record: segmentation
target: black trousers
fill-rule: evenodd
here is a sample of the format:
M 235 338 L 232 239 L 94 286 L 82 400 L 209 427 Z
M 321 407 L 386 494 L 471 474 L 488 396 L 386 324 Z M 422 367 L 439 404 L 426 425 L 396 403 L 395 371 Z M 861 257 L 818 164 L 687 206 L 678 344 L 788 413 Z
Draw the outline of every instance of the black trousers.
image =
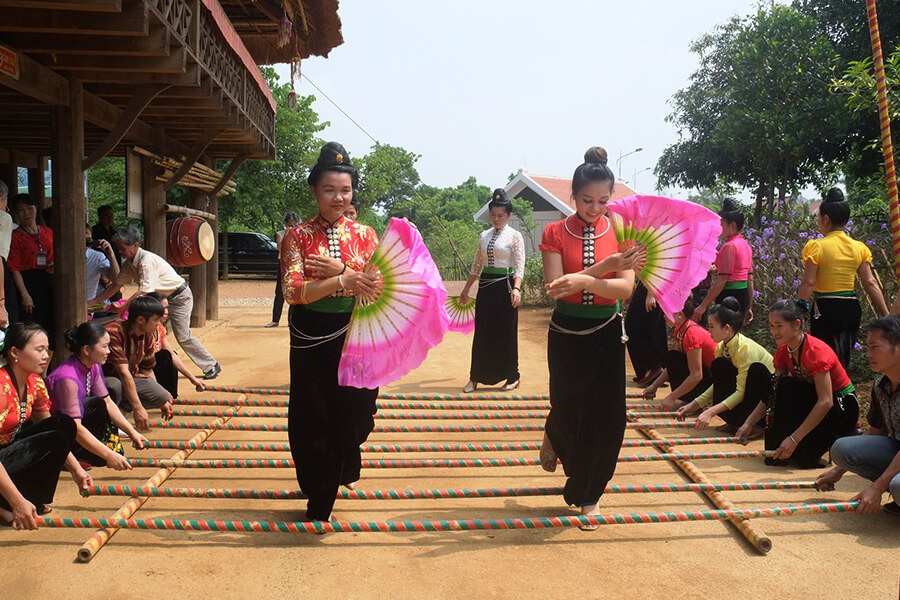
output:
M 765 449 L 774 450 L 803 423 L 818 401 L 818 397 L 814 383 L 790 377 L 780 377 L 776 385 L 774 401 L 765 437 Z M 835 396 L 833 406 L 820 423 L 800 441 L 790 460 L 802 467 L 818 466 L 818 461 L 838 437 L 851 435 L 855 429 L 859 415 L 859 406 L 855 394 L 848 394 L 839 399 Z
M 716 297 L 716 304 L 720 304 L 726 297 L 734 297 L 740 304 L 742 312 L 746 316 L 750 305 L 749 288 L 744 288 L 742 289 L 725 289 Z
M 810 334 L 825 342 L 834 350 L 845 369 L 849 368 L 851 354 L 858 337 L 861 321 L 861 308 L 859 302 L 856 298 L 839 299 L 833 298 L 816 298 L 815 306 L 819 313 L 818 317 L 813 316 L 810 322 Z
M 640 281 L 636 287 L 625 318 L 625 327 L 629 339 L 627 343 L 628 353 L 637 377 L 642 377 L 648 372 L 660 367 L 665 363 L 667 350 L 667 339 L 665 317 L 658 305 L 652 311 L 648 312 L 645 305 L 648 293 L 646 288 Z
M 273 303 L 272 322 L 279 323 L 282 315 L 284 301 L 282 285 L 280 277 L 276 279 L 274 300 Z
M 103 441 L 106 436 L 107 430 L 111 422 L 109 416 L 106 405 L 102 398 L 94 396 L 86 399 L 84 403 L 84 413 L 81 421 L 83 426 L 98 440 Z M 73 453 L 78 460 L 86 462 L 94 466 L 106 466 L 106 460 L 81 446 L 76 442 L 73 448 Z
M 315 347 L 297 335 L 298 331 L 310 336 L 324 336 L 339 330 L 349 322 L 350 313 L 324 313 L 312 311 L 301 305 L 295 305 L 289 312 L 291 335 L 290 365 L 291 381 L 288 417 L 288 435 L 299 487 L 308 497 L 306 517 L 312 520 L 326 521 L 331 514 L 339 486 L 355 482 L 360 478 L 361 460 L 359 447 L 373 430 L 378 390 L 338 386 L 337 375 L 345 334 Z
M 68 416 L 59 413 L 35 424 L 24 426 L 14 441 L 0 449 L 0 461 L 18 490 L 28 501 L 35 505 L 52 503 L 61 470 L 75 442 L 76 427 L 75 422 Z M 7 500 L 0 495 L 0 507 L 11 510 Z
M 546 433 L 568 476 L 564 489 L 564 499 L 568 505 L 584 506 L 597 503 L 614 474 L 626 426 L 625 393 L 625 346 L 621 341 L 621 320 L 617 316 L 602 329 L 588 335 L 575 335 L 552 330 L 552 324 L 548 336 L 548 363 L 550 374 L 550 411 L 545 424 Z M 553 312 L 552 322 L 567 330 L 584 331 L 602 324 L 605 320 L 585 319 Z
M 5 306 L 8 316 L 9 325 L 21 321 L 18 293 L 9 270 L 6 265 L 4 259 L 3 263 L 4 271 L 4 284 Z
M 55 327 L 55 321 L 53 291 L 53 276 L 43 269 L 34 269 L 21 272 L 25 286 L 33 301 L 34 306 L 33 311 L 30 315 L 21 311 L 19 316 L 23 320 L 33 321 L 43 327 L 47 332 L 52 346 Z
M 744 398 L 738 405 L 718 415 L 730 425 L 737 427 L 742 426 L 761 400 L 762 402 L 772 390 L 772 376 L 767 367 L 760 363 L 755 363 L 749 366 L 744 392 Z M 727 359 L 721 357 L 714 360 L 710 368 L 713 385 L 713 401 L 715 405 L 721 402 L 733 393 L 736 389 L 737 368 Z M 762 417 L 757 425 L 762 426 L 763 422 Z
M 666 353 L 666 361 L 665 363 L 671 390 L 678 388 L 687 378 L 690 374 L 686 355 L 683 351 L 671 350 Z M 703 366 L 703 378 L 694 388 L 679 398 L 683 402 L 689 402 L 693 400 L 709 387 L 712 383 L 711 373 L 709 368 Z
M 471 355 L 470 378 L 473 382 L 491 385 L 504 381 L 512 383 L 520 379 L 518 367 L 518 309 L 512 307 L 509 289 L 513 282 L 513 276 L 483 274 L 479 280 L 479 288 L 475 310 L 475 326 Z
M 173 362 L 172 355 L 168 350 L 163 349 L 155 353 L 156 365 L 153 370 L 157 381 L 173 398 L 178 398 L 178 371 Z

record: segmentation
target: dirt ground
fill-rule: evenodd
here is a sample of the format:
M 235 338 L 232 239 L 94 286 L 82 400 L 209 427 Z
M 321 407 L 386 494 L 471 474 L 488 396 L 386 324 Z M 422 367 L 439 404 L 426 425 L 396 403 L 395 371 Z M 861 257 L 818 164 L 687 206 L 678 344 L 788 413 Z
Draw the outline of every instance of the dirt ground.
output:
M 293 598 L 305 593 L 314 598 L 730 598 L 891 598 L 897 594 L 900 520 L 882 512 L 876 515 L 836 514 L 753 520 L 752 527 L 772 540 L 772 552 L 762 556 L 727 522 L 694 522 L 603 526 L 593 533 L 573 529 L 411 533 L 267 534 L 159 531 L 119 531 L 88 565 L 74 562 L 76 551 L 94 532 L 87 529 L 45 529 L 27 534 L 0 529 L 0 598 L 158 598 L 206 596 L 217 598 Z M 195 331 L 224 367 L 216 384 L 288 388 L 288 327 L 262 328 L 270 317 L 271 281 L 234 281 L 221 286 L 220 320 Z M 335 514 L 341 521 L 363 521 L 530 517 L 576 514 L 555 496 L 521 498 L 377 501 L 337 501 Z M 364 469 L 360 489 L 485 488 L 562 485 L 562 470 L 549 475 L 536 466 L 492 468 Z M 134 518 L 296 520 L 303 514 L 304 501 L 150 498 Z M 467 378 L 471 338 L 450 333 L 422 366 L 382 392 L 459 393 Z M 164 486 L 296 489 L 291 469 L 179 469 Z M 545 394 L 548 390 L 545 341 L 548 311 L 524 309 L 520 316 L 521 394 Z M 859 477 L 847 475 L 831 493 L 803 490 L 725 492 L 725 496 L 741 508 L 847 499 L 866 485 Z M 817 472 L 766 468 L 760 459 L 697 460 L 696 464 L 714 481 L 812 480 Z M 710 507 L 702 493 L 649 494 L 605 494 L 600 509 L 608 513 L 706 509 Z M 63 473 L 54 505 L 54 516 L 108 517 L 128 499 L 120 497 L 79 498 L 68 474 Z M 670 483 L 687 481 L 677 468 L 666 462 L 620 463 L 613 484 Z M 372 434 L 370 442 L 540 441 L 540 433 L 500 434 Z M 143 467 L 126 474 L 97 467 L 91 472 L 97 484 L 139 484 L 156 471 Z M 210 441 L 286 441 L 286 433 L 216 431 Z M 190 458 L 275 457 L 275 453 L 196 451 Z M 195 431 L 156 428 L 149 437 L 159 440 L 188 440 Z M 428 454 L 433 457 L 533 456 L 526 452 Z M 234 394 L 194 392 L 182 380 L 182 397 L 235 398 Z M 233 418 L 234 423 L 285 422 L 285 419 Z M 692 446 L 684 451 L 741 449 L 737 446 Z M 175 450 L 149 450 L 140 456 L 169 458 Z M 690 430 L 661 430 L 668 438 L 694 435 Z M 413 458 L 412 454 L 364 455 L 364 458 Z M 654 453 L 650 448 L 632 448 L 622 453 Z M 627 438 L 640 437 L 630 429 Z

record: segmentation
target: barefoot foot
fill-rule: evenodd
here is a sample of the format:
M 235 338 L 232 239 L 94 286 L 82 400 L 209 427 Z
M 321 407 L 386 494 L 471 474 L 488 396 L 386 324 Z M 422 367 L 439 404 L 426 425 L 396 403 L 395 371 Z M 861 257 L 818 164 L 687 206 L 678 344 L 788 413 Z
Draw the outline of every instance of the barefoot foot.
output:
M 558 463 L 558 457 L 554 451 L 551 442 L 545 432 L 539 455 L 542 469 L 551 473 L 556 471 Z
M 581 515 L 594 515 L 599 514 L 599 502 L 594 504 L 585 506 L 581 508 Z M 600 524 L 589 524 L 578 527 L 583 531 L 594 531 L 599 529 Z

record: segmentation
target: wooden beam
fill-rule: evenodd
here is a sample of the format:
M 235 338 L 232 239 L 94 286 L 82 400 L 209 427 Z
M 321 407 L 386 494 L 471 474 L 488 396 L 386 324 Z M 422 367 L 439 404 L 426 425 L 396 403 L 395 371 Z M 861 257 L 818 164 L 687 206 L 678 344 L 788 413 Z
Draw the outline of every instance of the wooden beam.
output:
M 221 130 L 205 131 L 195 143 L 186 157 L 181 166 L 175 173 L 169 181 L 165 183 L 165 189 L 168 190 L 178 183 L 190 170 L 211 143 L 221 132 Z
M 31 169 L 38 167 L 40 157 L 32 153 L 25 152 L 16 147 L 14 151 L 7 148 L 0 147 L 0 164 L 8 164 L 10 161 L 11 152 L 15 152 L 15 161 L 19 166 Z
M 84 154 L 83 143 L 83 96 L 82 83 L 72 79 L 69 83 L 70 106 L 57 106 L 53 112 L 53 137 L 52 168 L 54 203 L 53 219 L 54 237 L 55 275 L 54 295 L 56 321 L 52 339 L 56 351 L 52 360 L 57 364 L 67 357 L 64 340 L 64 331 L 86 320 L 86 303 L 87 297 L 84 234 L 84 225 L 86 221 L 86 204 L 84 194 L 84 173 L 80 166 Z
M 57 71 L 98 71 L 111 72 L 116 74 L 127 73 L 143 74 L 148 73 L 181 74 L 185 72 L 187 67 L 187 54 L 183 47 L 173 48 L 169 55 L 148 57 L 120 55 L 116 56 L 76 55 L 71 54 L 51 55 L 46 57 L 47 67 Z
M 207 315 L 207 264 L 202 264 L 188 269 L 190 286 L 194 299 L 193 309 L 190 323 L 191 327 L 202 327 L 206 325 Z M 206 212 L 208 203 L 207 193 L 201 190 L 191 188 L 189 192 L 190 204 L 194 210 Z
M 242 153 L 233 158 L 219 182 L 213 190 L 209 194 L 210 198 L 216 198 L 240 166 L 250 157 L 250 153 Z M 211 210 L 210 212 L 216 212 Z
M 41 9 L 58 10 L 100 12 L 104 12 L 117 13 L 121 11 L 121 0 L 0 0 L 0 7 L 6 7 L 18 9 Z
M 135 36 L 110 38 L 96 38 L 79 35 L 66 35 L 38 36 L 25 33 L 8 33 L 3 36 L 4 43 L 15 48 L 19 52 L 30 54 L 65 54 L 102 56 L 106 55 L 121 56 L 164 56 L 169 54 L 172 44 L 172 35 L 163 25 L 151 25 L 148 37 Z
M 3 17 L 0 21 L 0 32 L 22 32 L 34 35 L 43 34 L 73 34 L 103 36 L 146 36 L 149 31 L 149 5 L 144 2 L 127 3 L 118 14 L 101 14 L 63 11 L 55 12 L 24 10 L 3 10 Z
M 138 119 L 144 109 L 155 97 L 169 86 L 162 84 L 145 84 L 137 88 L 134 95 L 120 115 L 116 124 L 109 133 L 107 137 L 84 161 L 83 167 L 85 171 L 95 164 L 119 144 L 129 130 Z
M 112 82 L 133 85 L 148 83 L 164 83 L 177 86 L 200 85 L 202 68 L 195 64 L 187 64 L 185 72 L 169 73 L 115 71 L 91 69 L 91 70 L 78 71 L 78 78 L 87 83 L 108 83 Z
M 16 149 L 12 149 L 7 152 L 6 161 L 0 165 L 0 179 L 6 183 L 9 189 L 9 197 L 10 199 L 18 193 L 18 153 Z

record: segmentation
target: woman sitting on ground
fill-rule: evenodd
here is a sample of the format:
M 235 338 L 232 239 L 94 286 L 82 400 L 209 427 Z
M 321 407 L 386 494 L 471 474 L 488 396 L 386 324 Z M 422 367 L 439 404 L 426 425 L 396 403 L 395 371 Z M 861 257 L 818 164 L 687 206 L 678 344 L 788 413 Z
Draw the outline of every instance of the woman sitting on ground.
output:
M 72 354 L 46 378 L 51 400 L 51 413 L 69 415 L 76 423 L 76 445 L 72 452 L 86 470 L 94 466 L 107 466 L 116 470 L 128 470 L 132 468 L 123 451 L 118 434 L 119 430 L 127 433 L 136 449 L 143 449 L 147 442 L 146 438 L 136 431 L 109 396 L 101 368 L 109 354 L 109 335 L 103 326 L 91 321 L 65 331 L 66 346 Z
M 163 307 L 163 315 L 157 324 L 156 336 L 154 340 L 154 351 L 156 362 L 153 371 L 157 382 L 167 390 L 173 398 L 178 398 L 178 373 L 182 374 L 194 385 L 197 390 L 201 390 L 204 385 L 200 379 L 195 376 L 177 354 L 169 341 L 165 323 L 169 320 L 168 298 L 157 292 L 153 292 L 146 295 L 160 301 Z
M 707 428 L 713 416 L 719 416 L 727 423 L 717 431 L 733 434 L 738 428 L 746 423 L 750 414 L 771 387 L 770 375 L 773 371 L 772 356 L 759 344 L 740 333 L 745 318 L 738 300 L 732 297 L 725 297 L 721 304 L 714 305 L 709 314 L 709 332 L 717 344 L 714 359 L 710 367 L 712 385 L 696 398 L 676 411 L 676 418 L 683 420 L 686 416 L 712 403 L 711 407 L 705 409 L 694 422 L 694 427 L 699 430 Z M 744 436 L 748 439 L 760 438 L 765 432 L 755 422 L 751 422 L 751 430 Z M 765 369 L 750 369 L 759 362 Z
M 39 325 L 29 322 L 20 322 L 11 325 L 6 334 L 3 354 L 7 365 L 0 370 L 0 522 L 18 529 L 37 529 L 39 516 L 50 512 L 61 468 L 70 470 L 80 492 L 93 484 L 91 478 L 79 464 L 71 452 L 76 437 L 76 425 L 68 415 L 50 416 L 50 400 L 40 373 L 45 371 L 49 358 L 49 345 L 46 333 Z
M 644 398 L 654 398 L 657 390 L 666 382 L 670 382 L 672 390 L 660 403 L 659 408 L 664 411 L 674 411 L 677 403 L 681 404 L 692 401 L 712 383 L 710 368 L 715 357 L 716 344 L 708 330 L 696 323 L 690 318 L 694 311 L 693 301 L 689 298 L 685 303 L 682 311 L 673 314 L 674 336 L 677 349 L 668 351 L 665 362 L 665 369 L 659 376 L 643 393 Z
M 764 401 L 759 402 L 744 425 L 737 432 L 736 437 L 745 438 L 754 424 L 766 414 L 765 449 L 775 451 L 774 455 L 765 459 L 766 464 L 786 465 L 789 459 L 803 469 L 821 467 L 820 459 L 837 438 L 852 434 L 856 427 L 859 411 L 854 387 L 833 349 L 823 341 L 804 332 L 809 310 L 803 301 L 781 300 L 772 306 L 768 315 L 770 331 L 778 346 L 773 362 L 778 377 L 773 400 L 768 408 Z

